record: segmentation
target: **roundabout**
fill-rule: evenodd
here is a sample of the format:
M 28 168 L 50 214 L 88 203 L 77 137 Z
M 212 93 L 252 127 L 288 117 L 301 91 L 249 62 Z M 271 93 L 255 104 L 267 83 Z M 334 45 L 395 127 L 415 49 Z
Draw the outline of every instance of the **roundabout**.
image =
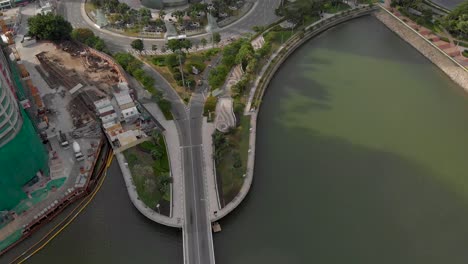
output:
M 86 1 L 80 0 L 72 0 L 68 1 L 62 1 L 58 2 L 57 13 L 61 15 L 67 20 L 76 28 L 90 28 L 98 36 L 104 40 L 109 48 L 112 52 L 123 51 L 128 51 L 130 48 L 130 43 L 136 39 L 143 39 L 145 47 L 150 47 L 153 45 L 161 46 L 165 44 L 166 40 L 162 38 L 158 39 L 150 38 L 126 36 L 100 27 L 92 21 L 86 12 L 85 7 Z M 223 27 L 220 27 L 218 32 L 220 33 L 223 41 L 249 32 L 253 32 L 252 28 L 257 25 L 267 25 L 274 22 L 278 19 L 274 11 L 281 1 L 279 0 L 266 0 L 262 1 L 252 1 L 253 5 L 251 9 L 243 16 L 239 19 L 232 23 Z M 201 34 L 187 37 L 195 44 L 200 42 L 201 39 L 210 37 L 210 33 Z M 80 10 L 80 12 L 75 11 Z

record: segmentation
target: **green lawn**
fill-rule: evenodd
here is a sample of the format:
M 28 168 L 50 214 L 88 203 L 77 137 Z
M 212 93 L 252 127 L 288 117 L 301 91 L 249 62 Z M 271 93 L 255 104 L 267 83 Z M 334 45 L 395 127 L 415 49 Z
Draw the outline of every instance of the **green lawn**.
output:
M 289 38 L 293 35 L 293 31 L 291 30 L 280 30 L 278 31 L 271 31 L 267 32 L 264 36 L 265 41 L 269 41 L 272 45 L 272 53 L 278 49 L 282 44 L 286 43 Z
M 170 189 L 162 186 L 164 181 L 170 174 L 170 167 L 164 139 L 161 135 L 158 140 L 158 144 L 155 144 L 152 140 L 141 143 L 141 144 L 127 150 L 124 153 L 132 173 L 132 177 L 138 193 L 139 199 L 143 201 L 148 207 L 155 209 L 157 204 L 165 201 L 170 202 Z M 153 158 L 152 151 L 156 150 L 161 153 L 159 158 Z
M 240 122 L 240 126 L 238 127 L 230 133 L 226 134 L 225 137 L 229 145 L 222 152 L 219 162 L 216 165 L 216 172 L 221 185 L 223 199 L 225 204 L 229 203 L 238 193 L 241 188 L 244 181 L 243 176 L 246 172 L 249 144 L 249 140 L 250 116 L 242 116 Z M 242 165 L 237 168 L 235 166 L 238 154 Z
M 350 9 L 350 6 L 346 4 L 341 2 L 337 2 L 336 4 L 328 3 L 324 4 L 324 12 L 328 13 L 332 13 L 332 14 L 340 12 L 345 10 Z

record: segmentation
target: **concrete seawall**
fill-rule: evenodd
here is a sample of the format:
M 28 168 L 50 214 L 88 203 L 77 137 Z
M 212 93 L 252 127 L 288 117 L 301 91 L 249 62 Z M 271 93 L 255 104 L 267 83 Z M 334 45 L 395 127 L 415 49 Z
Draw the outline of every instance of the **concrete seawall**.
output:
M 438 67 L 455 82 L 468 92 L 468 70 L 462 66 L 457 64 L 448 55 L 444 53 L 410 27 L 396 17 L 384 10 L 380 10 L 382 11 L 376 12 L 376 16 L 380 21 L 404 40 L 411 45 Z

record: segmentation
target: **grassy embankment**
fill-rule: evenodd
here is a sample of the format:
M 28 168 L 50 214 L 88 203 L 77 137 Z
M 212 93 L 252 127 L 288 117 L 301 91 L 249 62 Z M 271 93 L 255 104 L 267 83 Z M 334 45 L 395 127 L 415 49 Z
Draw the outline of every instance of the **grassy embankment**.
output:
M 250 116 L 241 116 L 240 121 L 240 126 L 233 129 L 228 133 L 224 134 L 217 132 L 213 135 L 213 141 L 215 145 L 215 151 L 214 156 L 216 164 L 216 169 L 218 184 L 220 190 L 223 205 L 229 203 L 238 193 L 241 188 L 244 181 L 243 175 L 246 173 L 248 156 L 249 142 Z
M 172 180 L 170 176 L 170 166 L 166 149 L 166 145 L 163 137 L 159 136 L 127 150 L 124 153 L 132 173 L 132 177 L 140 200 L 144 202 L 147 206 L 155 210 L 157 205 L 160 204 L 160 212 L 165 215 L 169 215 L 170 209 L 170 184 Z
M 323 7 L 324 7 L 324 12 L 333 14 L 336 13 L 349 9 L 350 9 L 350 6 L 347 4 L 342 2 L 339 2 L 335 3 L 325 3 Z

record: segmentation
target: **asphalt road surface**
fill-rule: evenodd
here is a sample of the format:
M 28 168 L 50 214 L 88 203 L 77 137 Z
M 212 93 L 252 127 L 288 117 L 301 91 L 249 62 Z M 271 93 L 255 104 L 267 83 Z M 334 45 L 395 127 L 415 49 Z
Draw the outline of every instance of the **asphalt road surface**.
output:
M 231 24 L 219 29 L 223 39 L 227 39 L 248 32 L 252 32 L 253 26 L 266 25 L 272 23 L 279 18 L 274 14 L 274 10 L 279 6 L 281 0 L 252 0 L 255 4 L 253 8 L 243 17 Z M 82 16 L 80 11 L 82 2 L 81 0 L 60 0 L 58 3 L 57 12 L 63 16 L 75 27 L 84 27 L 92 29 L 98 36 L 105 40 L 106 43 L 110 50 L 114 52 L 119 51 L 127 51 L 130 47 L 130 43 L 134 38 L 124 36 L 115 34 L 110 34 L 104 31 L 98 29 L 94 26 L 87 23 Z M 156 45 L 160 47 L 165 44 L 165 40 L 161 39 L 145 39 L 144 41 L 145 47 L 151 47 L 151 45 Z M 189 37 L 194 43 L 198 43 L 199 40 L 204 37 L 207 38 L 208 34 L 190 37 Z

